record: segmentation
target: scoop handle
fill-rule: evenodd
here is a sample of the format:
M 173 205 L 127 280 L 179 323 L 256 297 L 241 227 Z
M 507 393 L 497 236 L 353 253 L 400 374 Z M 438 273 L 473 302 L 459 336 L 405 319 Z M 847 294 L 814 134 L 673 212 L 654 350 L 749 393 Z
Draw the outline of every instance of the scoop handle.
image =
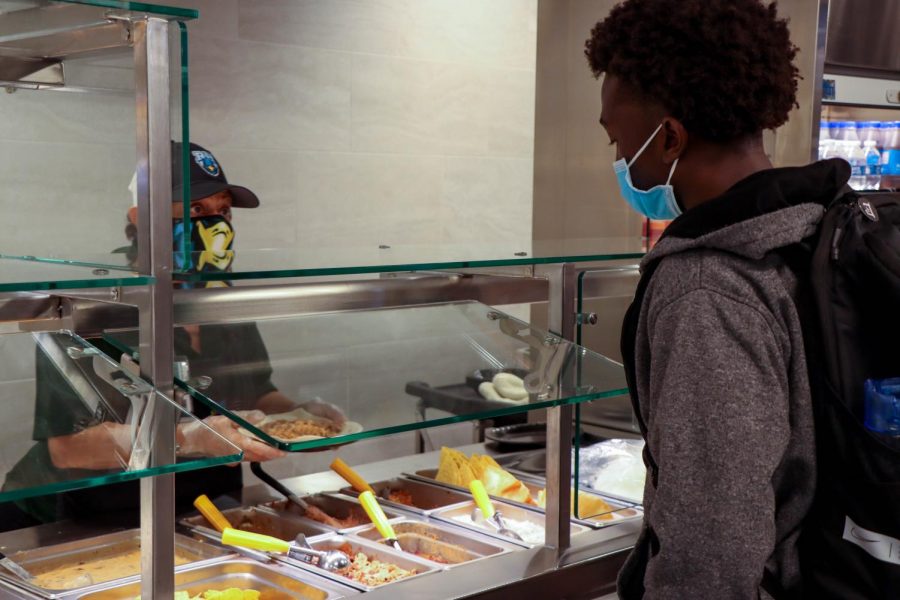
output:
M 274 537 L 231 528 L 229 527 L 222 532 L 222 543 L 226 545 L 237 546 L 272 552 L 288 553 L 291 548 L 291 543 Z
M 359 500 L 368 516 L 375 526 L 381 536 L 386 539 L 396 540 L 396 535 L 383 510 L 374 495 L 371 491 L 364 491 L 359 495 Z
M 492 518 L 495 512 L 495 509 L 483 484 L 479 479 L 474 479 L 470 482 L 469 487 L 476 504 L 486 519 Z
M 353 488 L 359 492 L 363 492 L 368 491 L 374 493 L 373 488 L 354 470 L 340 458 L 335 458 L 329 467 L 347 481 Z
M 200 495 L 195 500 L 193 504 L 197 509 L 214 527 L 217 531 L 222 532 L 227 528 L 233 527 L 228 520 L 219 510 L 206 495 Z

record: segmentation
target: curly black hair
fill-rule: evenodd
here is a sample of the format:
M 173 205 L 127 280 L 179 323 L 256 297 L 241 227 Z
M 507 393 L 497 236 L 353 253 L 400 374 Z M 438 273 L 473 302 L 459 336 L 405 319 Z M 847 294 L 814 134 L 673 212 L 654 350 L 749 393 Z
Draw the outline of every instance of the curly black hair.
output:
M 793 61 L 799 49 L 790 40 L 787 20 L 777 18 L 776 2 L 765 5 L 758 0 L 628 0 L 613 8 L 608 17 L 595 25 L 585 45 L 585 54 L 596 78 L 607 72 L 629 84 L 645 97 L 656 100 L 691 133 L 710 141 L 727 142 L 775 128 L 786 122 L 791 109 L 795 106 L 799 72 Z

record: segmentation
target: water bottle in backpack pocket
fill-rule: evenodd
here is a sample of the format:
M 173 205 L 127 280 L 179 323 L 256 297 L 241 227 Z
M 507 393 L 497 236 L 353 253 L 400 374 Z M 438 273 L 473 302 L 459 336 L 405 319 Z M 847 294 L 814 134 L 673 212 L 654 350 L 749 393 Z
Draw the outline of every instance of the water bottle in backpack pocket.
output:
M 866 379 L 865 388 L 865 422 L 866 428 L 875 433 L 890 438 L 900 439 L 900 377 L 882 380 Z

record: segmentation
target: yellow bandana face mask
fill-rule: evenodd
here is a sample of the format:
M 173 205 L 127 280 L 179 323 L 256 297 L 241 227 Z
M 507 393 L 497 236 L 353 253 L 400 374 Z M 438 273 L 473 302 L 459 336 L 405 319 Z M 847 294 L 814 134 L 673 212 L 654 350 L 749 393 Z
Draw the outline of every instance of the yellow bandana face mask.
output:
M 176 270 L 191 272 L 229 271 L 234 258 L 233 242 L 235 234 L 230 222 L 221 215 L 195 217 L 190 219 L 191 229 L 191 243 L 190 264 L 186 264 L 182 253 L 177 251 L 182 247 L 184 232 L 184 221 L 177 221 L 174 226 L 173 238 L 176 250 L 175 255 Z

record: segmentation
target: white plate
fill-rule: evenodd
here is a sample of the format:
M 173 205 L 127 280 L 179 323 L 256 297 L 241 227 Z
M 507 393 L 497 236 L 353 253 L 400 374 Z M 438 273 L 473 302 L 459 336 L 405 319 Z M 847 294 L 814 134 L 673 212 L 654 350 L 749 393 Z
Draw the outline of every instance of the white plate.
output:
M 327 425 L 334 425 L 332 420 L 311 413 L 299 407 L 291 411 L 269 415 L 255 425 L 258 429 L 267 424 L 279 421 L 290 421 L 299 420 L 310 421 Z M 356 422 L 346 420 L 339 432 L 331 437 L 336 437 L 354 434 L 363 431 L 363 426 Z M 281 441 L 291 443 L 320 439 L 324 439 L 323 436 L 311 435 L 304 435 L 291 438 L 272 437 Z M 244 428 L 239 428 L 240 433 L 249 437 L 258 437 Z

